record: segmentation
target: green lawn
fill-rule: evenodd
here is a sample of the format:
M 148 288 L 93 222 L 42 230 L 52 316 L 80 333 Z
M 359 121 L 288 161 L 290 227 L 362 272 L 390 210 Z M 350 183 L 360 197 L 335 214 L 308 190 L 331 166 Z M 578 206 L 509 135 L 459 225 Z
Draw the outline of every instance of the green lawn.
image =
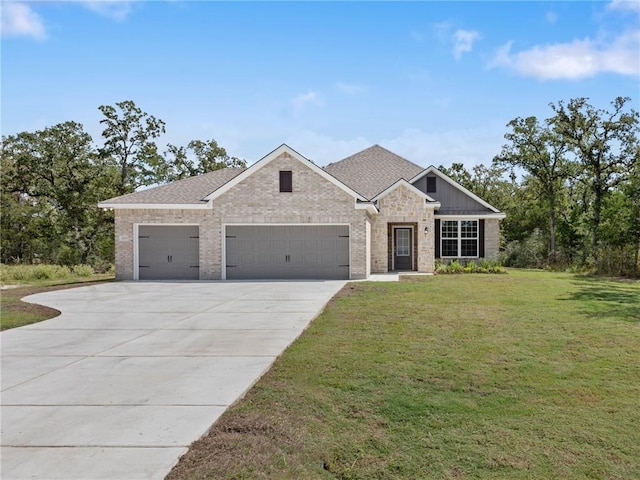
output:
M 400 283 L 355 283 L 347 285 L 322 314 L 243 399 L 218 421 L 207 436 L 195 443 L 167 478 L 172 479 L 228 478 L 451 479 L 623 479 L 640 478 L 640 284 L 544 272 L 511 270 L 508 275 L 446 275 L 416 278 Z
M 94 274 L 86 277 L 64 278 L 37 280 L 29 280 L 21 281 L 21 286 L 4 290 L 0 292 L 0 330 L 6 330 L 53 318 L 61 313 L 57 310 L 41 305 L 28 303 L 21 301 L 25 296 L 48 291 L 78 287 L 113 280 L 113 274 Z

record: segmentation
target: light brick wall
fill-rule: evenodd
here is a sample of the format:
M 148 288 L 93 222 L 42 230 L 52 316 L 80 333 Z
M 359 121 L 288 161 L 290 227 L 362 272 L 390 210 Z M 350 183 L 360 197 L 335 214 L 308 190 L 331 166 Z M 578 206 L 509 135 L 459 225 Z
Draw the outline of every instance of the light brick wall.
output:
M 417 229 L 414 233 L 416 236 L 418 245 L 417 250 L 418 268 L 419 272 L 431 273 L 434 269 L 434 213 L 433 208 L 428 208 L 424 198 L 401 185 L 378 201 L 378 208 L 380 212 L 372 221 L 371 248 L 371 269 L 373 273 L 382 273 L 388 271 L 388 225 L 395 223 L 417 223 Z M 428 226 L 428 231 L 425 235 L 424 228 Z
M 499 219 L 485 219 L 485 258 L 490 259 L 497 259 L 499 254 L 500 239 L 499 226 Z
M 212 256 L 212 240 L 210 234 L 213 228 L 213 217 L 210 210 L 190 210 L 126 209 L 118 209 L 115 216 L 116 270 L 116 279 L 121 280 L 133 280 L 134 270 L 134 224 L 194 224 L 199 226 L 200 272 L 200 279 L 208 279 L 213 278 L 208 273 L 213 269 L 210 260 Z
M 365 210 L 356 210 L 354 198 L 287 153 L 279 156 L 213 201 L 213 227 L 212 237 L 220 239 L 213 247 L 212 272 L 215 278 L 220 278 L 222 271 L 222 226 L 228 224 L 338 224 L 350 224 L 350 270 L 352 279 L 361 279 L 367 277 L 367 214 Z M 279 174 L 281 170 L 292 171 L 293 192 L 279 192 Z

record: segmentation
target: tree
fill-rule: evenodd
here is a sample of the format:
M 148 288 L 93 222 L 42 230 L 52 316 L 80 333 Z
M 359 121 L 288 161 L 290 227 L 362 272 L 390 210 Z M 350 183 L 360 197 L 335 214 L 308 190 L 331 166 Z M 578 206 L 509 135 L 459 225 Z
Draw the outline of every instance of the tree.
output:
M 138 108 L 132 100 L 118 102 L 113 106 L 105 105 L 98 107 L 105 117 L 99 122 L 105 126 L 102 136 L 106 139 L 101 152 L 103 157 L 111 160 L 117 166 L 119 173 L 119 180 L 117 186 L 117 193 L 123 194 L 135 191 L 138 187 L 152 185 L 160 182 L 167 174 L 167 167 L 162 156 L 158 152 L 154 139 L 165 133 L 165 123 Z
M 208 141 L 193 140 L 189 142 L 186 148 L 169 144 L 165 156 L 167 166 L 166 181 L 173 181 L 192 176 L 194 176 L 225 168 L 241 168 L 246 167 L 246 161 L 228 155 L 225 149 L 212 139 Z M 194 154 L 190 158 L 186 150 L 190 150 Z
M 599 234 L 602 211 L 605 199 L 612 189 L 625 179 L 634 160 L 634 153 L 638 148 L 639 115 L 634 109 L 626 111 L 625 106 L 631 99 L 627 97 L 617 97 L 612 103 L 612 111 L 597 109 L 590 105 L 587 98 L 571 99 L 566 106 L 562 101 L 550 105 L 556 115 L 548 121 L 565 144 L 575 155 L 582 167 L 581 179 L 588 187 L 593 197 L 590 207 L 591 213 L 592 246 L 594 258 L 598 260 Z
M 105 178 L 113 173 L 100 162 L 92 143 L 92 139 L 78 123 L 69 121 L 34 132 L 23 132 L 2 139 L 2 235 L 2 261 L 44 261 L 67 264 L 88 263 L 103 238 L 103 233 L 112 236 L 112 224 L 108 214 L 97 209 L 96 202 L 116 192 L 109 188 L 113 177 Z M 109 248 L 105 250 L 100 247 L 103 255 L 110 256 Z
M 566 157 L 567 147 L 560 136 L 553 132 L 549 125 L 550 121 L 545 121 L 545 125 L 541 126 L 535 116 L 524 118 L 519 117 L 511 121 L 506 125 L 512 130 L 504 135 L 510 143 L 503 146 L 500 154 L 495 157 L 493 161 L 495 165 L 506 165 L 523 169 L 530 177 L 534 178 L 539 186 L 548 208 L 549 238 L 549 259 L 552 263 L 556 261 L 556 240 L 558 199 L 571 172 L 571 166 Z

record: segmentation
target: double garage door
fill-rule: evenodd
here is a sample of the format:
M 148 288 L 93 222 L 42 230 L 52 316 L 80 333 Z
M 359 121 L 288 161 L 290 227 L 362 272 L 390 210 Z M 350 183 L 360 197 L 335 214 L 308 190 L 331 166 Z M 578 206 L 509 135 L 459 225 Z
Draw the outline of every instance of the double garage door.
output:
M 349 279 L 349 227 L 340 225 L 312 226 L 226 226 L 226 279 Z
M 227 226 L 225 233 L 225 266 L 227 279 L 349 279 L 349 227 L 343 225 L 281 226 Z M 140 225 L 138 229 L 138 279 L 143 280 L 199 280 L 199 226 L 170 226 Z

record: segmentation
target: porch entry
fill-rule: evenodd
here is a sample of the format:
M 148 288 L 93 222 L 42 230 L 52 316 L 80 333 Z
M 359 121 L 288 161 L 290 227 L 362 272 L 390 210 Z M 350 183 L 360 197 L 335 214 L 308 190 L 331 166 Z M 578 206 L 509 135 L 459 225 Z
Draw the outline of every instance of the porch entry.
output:
M 414 262 L 414 236 L 415 234 L 413 226 L 392 226 L 392 261 L 391 270 L 413 270 Z

